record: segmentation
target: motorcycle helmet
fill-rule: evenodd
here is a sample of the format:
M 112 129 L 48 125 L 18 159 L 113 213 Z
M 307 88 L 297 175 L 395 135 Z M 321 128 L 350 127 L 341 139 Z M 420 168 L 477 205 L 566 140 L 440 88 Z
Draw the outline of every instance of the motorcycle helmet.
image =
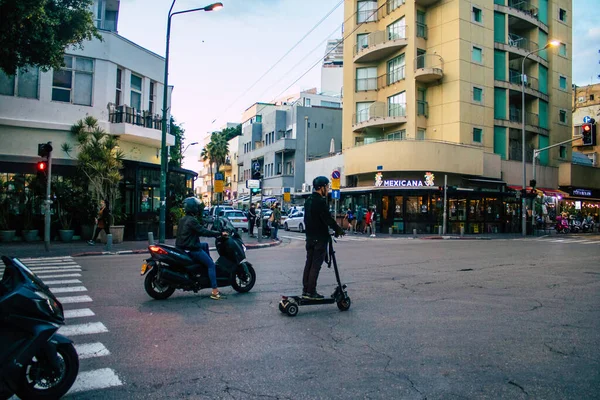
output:
M 189 197 L 184 200 L 183 205 L 184 211 L 186 214 L 190 214 L 194 215 L 199 213 L 201 208 L 201 204 L 200 200 L 194 197 Z
M 329 184 L 329 180 L 327 177 L 323 176 L 317 176 L 313 181 L 313 190 L 317 190 L 322 187 L 330 185 Z

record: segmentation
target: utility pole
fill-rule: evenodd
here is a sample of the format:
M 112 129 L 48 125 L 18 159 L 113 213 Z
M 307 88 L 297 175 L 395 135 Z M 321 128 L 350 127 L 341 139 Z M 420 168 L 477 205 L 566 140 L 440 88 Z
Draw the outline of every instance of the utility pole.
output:
M 447 234 L 447 175 L 445 175 L 444 184 L 444 192 L 443 217 L 443 234 Z
M 48 142 L 46 147 L 47 153 L 47 159 L 48 163 L 47 174 L 46 197 L 45 206 L 45 215 L 44 238 L 44 242 L 45 250 L 48 251 L 50 250 L 50 237 L 51 215 L 51 203 L 52 205 L 51 197 L 52 157 L 52 142 Z

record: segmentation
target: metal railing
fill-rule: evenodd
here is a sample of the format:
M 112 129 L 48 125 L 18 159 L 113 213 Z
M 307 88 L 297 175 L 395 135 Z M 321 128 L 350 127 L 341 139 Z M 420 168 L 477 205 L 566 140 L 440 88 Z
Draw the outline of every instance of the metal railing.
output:
M 368 34 L 365 41 L 361 43 L 357 42 L 357 46 L 355 49 L 355 55 L 367 50 L 372 47 L 383 43 L 398 40 L 405 40 L 407 32 L 406 26 L 399 26 L 390 30 L 382 31 L 376 31 Z
M 388 0 L 387 3 L 387 12 L 388 14 L 395 10 L 396 9 L 405 4 L 405 0 Z
M 405 64 L 391 70 L 386 74 L 381 75 L 378 79 L 379 79 L 379 83 L 380 87 L 384 87 L 405 79 L 406 76 L 405 71 Z
M 510 107 L 509 110 L 509 121 L 513 122 L 523 123 L 522 114 L 522 110 L 520 109 Z M 535 126 L 539 126 L 539 115 L 529 112 L 525 112 L 525 124 Z
M 539 11 L 537 7 L 533 6 L 530 1 L 526 0 L 508 0 L 508 7 L 517 10 L 526 14 L 536 19 L 539 19 L 538 14 L 539 16 Z
M 356 92 L 365 91 L 377 90 L 378 88 L 378 78 L 359 78 L 355 80 L 355 90 Z
M 423 54 L 415 58 L 415 69 L 430 68 L 434 68 L 443 69 L 443 61 L 442 57 L 437 54 Z
M 427 35 L 428 31 L 427 24 L 418 22 L 416 24 L 416 36 L 419 37 L 426 39 L 427 39 Z
M 470 148 L 477 149 L 481 149 L 481 146 L 477 146 L 473 145 L 441 140 L 433 139 L 426 139 L 410 138 L 406 137 L 402 138 L 387 138 L 381 137 L 383 138 L 378 138 L 374 141 L 368 143 L 360 142 L 355 142 L 354 147 L 357 147 L 383 142 L 399 141 L 406 142 L 426 142 L 444 144 L 460 147 Z
M 353 124 L 355 125 L 361 123 L 366 122 L 372 119 L 382 118 L 397 117 L 406 117 L 406 103 L 392 104 L 388 104 L 381 102 L 375 102 L 367 109 L 361 111 L 353 115 Z
M 428 117 L 428 103 L 427 101 L 417 100 L 417 115 Z
M 111 106 L 109 108 L 109 122 L 114 123 L 127 123 L 152 129 L 161 130 L 162 128 L 162 119 L 160 115 L 155 115 L 148 111 L 141 111 L 134 108 L 123 105 L 119 106 Z
M 513 33 L 509 33 L 508 38 L 508 44 L 509 46 L 518 48 L 529 52 L 534 51 L 539 49 L 538 43 L 530 40 L 530 39 L 517 35 Z
M 530 88 L 534 90 L 539 91 L 539 81 L 538 79 L 528 75 L 525 75 L 525 87 Z M 509 70 L 509 79 L 510 83 L 520 85 L 522 84 L 522 80 L 520 72 L 515 70 Z

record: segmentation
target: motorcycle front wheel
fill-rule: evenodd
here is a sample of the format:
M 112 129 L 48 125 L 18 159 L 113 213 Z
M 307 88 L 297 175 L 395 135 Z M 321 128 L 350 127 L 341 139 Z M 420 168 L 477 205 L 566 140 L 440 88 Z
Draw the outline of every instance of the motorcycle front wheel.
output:
M 44 361 L 35 357 L 24 367 L 22 376 L 15 394 L 22 399 L 40 399 L 45 400 L 58 399 L 65 395 L 72 386 L 77 376 L 79 369 L 79 360 L 78 355 L 72 343 L 67 344 L 62 344 L 57 347 L 57 354 L 60 366 L 59 370 L 55 371 Z
M 144 287 L 147 293 L 153 298 L 157 300 L 163 300 L 168 298 L 174 293 L 175 289 L 167 284 L 161 284 L 157 277 L 157 267 L 153 267 L 148 273 L 144 281 Z
M 256 280 L 256 275 L 255 271 L 253 267 L 247 264 L 248 274 L 245 273 L 243 269 L 237 271 L 232 283 L 233 289 L 240 293 L 244 293 L 248 292 L 252 289 L 255 284 Z

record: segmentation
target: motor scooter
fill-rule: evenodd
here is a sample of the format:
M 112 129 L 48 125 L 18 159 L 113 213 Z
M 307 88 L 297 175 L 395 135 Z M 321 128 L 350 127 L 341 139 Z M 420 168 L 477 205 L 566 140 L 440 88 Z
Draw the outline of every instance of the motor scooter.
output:
M 561 233 L 566 234 L 570 232 L 570 230 L 569 225 L 567 220 L 559 216 L 556 218 L 556 222 L 555 229 L 557 233 Z

